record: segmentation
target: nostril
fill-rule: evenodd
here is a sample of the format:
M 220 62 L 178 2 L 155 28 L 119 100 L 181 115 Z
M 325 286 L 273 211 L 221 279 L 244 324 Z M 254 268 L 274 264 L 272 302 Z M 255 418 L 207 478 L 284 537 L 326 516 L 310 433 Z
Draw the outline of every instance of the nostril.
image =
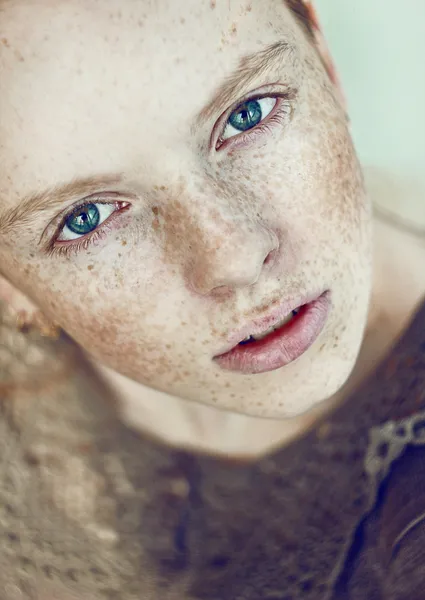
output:
M 276 251 L 277 250 L 272 250 L 267 256 L 264 261 L 264 265 L 268 265 L 269 263 L 273 261 Z

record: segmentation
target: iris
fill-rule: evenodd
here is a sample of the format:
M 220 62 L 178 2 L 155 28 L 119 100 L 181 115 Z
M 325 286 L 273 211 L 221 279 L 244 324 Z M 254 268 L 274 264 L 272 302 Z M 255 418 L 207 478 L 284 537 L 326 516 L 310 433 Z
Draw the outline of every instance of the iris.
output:
M 260 104 L 257 100 L 249 100 L 237 108 L 230 116 L 228 122 L 229 124 L 239 131 L 245 131 L 254 127 L 260 123 L 262 119 L 262 112 Z
M 100 219 L 100 214 L 96 204 L 89 204 L 81 208 L 80 208 L 68 217 L 65 224 L 73 233 L 83 235 L 92 232 L 99 225 Z

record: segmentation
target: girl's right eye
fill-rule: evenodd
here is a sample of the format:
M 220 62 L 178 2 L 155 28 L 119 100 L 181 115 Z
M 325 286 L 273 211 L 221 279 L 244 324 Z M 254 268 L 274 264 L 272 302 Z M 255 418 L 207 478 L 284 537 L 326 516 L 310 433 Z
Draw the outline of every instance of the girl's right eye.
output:
M 56 241 L 69 241 L 78 239 L 93 232 L 109 218 L 116 210 L 115 203 L 106 203 L 93 202 L 79 207 L 72 212 L 65 220 Z
M 131 207 L 130 201 L 103 201 L 93 197 L 93 201 L 88 201 L 76 207 L 66 214 L 57 228 L 56 234 L 50 241 L 46 247 L 46 251 L 50 255 L 57 253 L 61 255 L 67 255 L 72 252 L 77 252 L 82 249 L 86 250 L 90 244 L 104 236 L 111 227 L 115 214 L 123 212 Z

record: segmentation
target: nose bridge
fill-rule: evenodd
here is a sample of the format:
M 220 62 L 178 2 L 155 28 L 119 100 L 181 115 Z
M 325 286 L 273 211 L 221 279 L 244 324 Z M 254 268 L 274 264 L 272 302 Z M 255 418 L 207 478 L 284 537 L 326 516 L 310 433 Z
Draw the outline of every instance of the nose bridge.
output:
M 204 236 L 203 242 L 211 246 L 211 249 L 224 250 L 227 243 L 232 243 L 239 237 L 244 238 L 255 229 L 253 198 L 243 200 L 224 185 L 209 178 L 203 178 L 198 181 L 196 186 L 188 190 L 187 196 L 191 209 Z
M 238 198 L 233 198 L 213 188 L 206 183 L 201 190 L 182 185 L 180 192 L 167 208 L 170 221 L 168 234 L 173 240 L 172 245 L 179 254 L 185 281 L 196 291 L 201 294 L 206 294 L 215 288 L 226 286 L 230 288 L 251 285 L 259 278 L 264 261 L 278 243 L 277 236 L 260 224 L 254 207 L 244 206 Z

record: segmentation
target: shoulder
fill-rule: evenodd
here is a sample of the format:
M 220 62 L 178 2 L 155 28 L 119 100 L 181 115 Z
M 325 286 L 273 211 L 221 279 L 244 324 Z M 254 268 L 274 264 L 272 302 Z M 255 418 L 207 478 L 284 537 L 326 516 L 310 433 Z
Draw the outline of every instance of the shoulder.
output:
M 343 571 L 339 579 L 334 598 L 339 600 L 366 599 L 378 597 L 387 600 L 420 600 L 423 596 L 423 590 L 425 583 L 425 447 L 420 445 L 408 447 L 392 467 L 390 473 L 380 488 L 374 508 L 357 529 L 354 540 Z M 425 430 L 425 414 L 423 425 Z
M 364 463 L 364 470 L 371 484 L 371 497 L 368 511 L 359 522 L 336 589 L 337 600 L 380 597 L 390 600 L 418 600 L 424 597 L 423 590 L 425 583 L 425 302 L 421 302 L 404 333 L 375 373 L 367 381 L 358 394 L 360 408 L 358 416 L 368 431 L 368 446 Z

